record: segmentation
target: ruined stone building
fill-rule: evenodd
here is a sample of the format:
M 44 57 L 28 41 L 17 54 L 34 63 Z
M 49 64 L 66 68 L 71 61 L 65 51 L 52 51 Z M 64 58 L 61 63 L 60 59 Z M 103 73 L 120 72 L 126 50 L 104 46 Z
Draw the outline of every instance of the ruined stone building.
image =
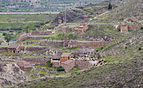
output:
M 118 25 L 115 25 L 116 30 L 117 29 L 120 29 L 121 33 L 127 33 L 131 30 L 133 30 L 140 29 L 142 25 L 141 25 L 137 19 L 133 18 L 125 18 L 127 19 L 123 19 L 125 20 Z
M 20 51 L 20 50 L 24 49 L 24 47 L 22 43 L 23 42 L 13 42 L 15 43 L 11 43 L 8 48 L 8 52 L 11 53 L 19 53 Z
M 79 26 L 75 28 L 75 31 L 78 33 L 82 34 L 86 32 L 87 29 L 88 31 L 89 25 L 87 24 L 80 24 Z

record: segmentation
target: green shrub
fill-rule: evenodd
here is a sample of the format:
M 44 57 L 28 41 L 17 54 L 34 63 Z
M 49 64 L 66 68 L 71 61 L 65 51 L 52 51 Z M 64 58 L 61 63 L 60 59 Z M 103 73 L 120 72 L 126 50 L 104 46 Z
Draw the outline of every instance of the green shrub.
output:
M 59 66 L 55 68 L 57 69 L 55 70 L 60 71 L 65 71 L 65 69 L 61 66 Z
M 143 30 L 143 26 L 139 29 Z
M 51 61 L 47 61 L 46 63 L 48 67 L 52 67 L 52 65 Z
M 0 41 L 0 46 L 2 43 L 2 41 Z
M 142 50 L 141 46 L 138 50 L 140 50 L 138 51 Z
M 88 12 L 88 10 L 86 8 L 82 9 L 86 12 Z

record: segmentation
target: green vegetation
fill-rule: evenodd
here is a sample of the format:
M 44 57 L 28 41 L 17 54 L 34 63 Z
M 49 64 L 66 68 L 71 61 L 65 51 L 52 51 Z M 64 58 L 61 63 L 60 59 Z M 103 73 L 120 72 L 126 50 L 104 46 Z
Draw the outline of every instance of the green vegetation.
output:
M 108 10 L 112 10 L 112 5 L 113 4 L 109 3 L 108 8 Z
M 1 5 L 0 3 L 0 11 L 3 12 L 8 12 L 6 11 L 13 12 L 46 12 L 50 11 L 54 12 L 64 10 L 65 5 L 66 6 L 71 7 L 73 7 L 75 3 L 78 3 L 80 2 L 76 0 L 59 0 L 61 1 L 54 0 L 48 1 L 50 0 L 27 0 L 23 1 L 19 0 L 3 0 L 5 1 L 0 1 Z M 85 0 L 81 2 L 80 3 L 82 4 L 86 4 L 93 3 L 97 1 L 99 2 L 100 1 L 105 1 L 103 0 Z M 51 4 L 46 4 L 49 3 Z
M 5 14 L 1 14 L 0 17 L 1 17 L 0 20 L 0 26 L 1 24 L 0 29 L 0 31 L 12 31 L 10 30 L 19 31 L 23 30 L 21 31 L 35 30 L 37 26 L 38 27 L 39 27 L 47 23 L 55 18 L 57 16 L 54 14 L 16 14 L 18 15 L 14 14 L 10 14 L 6 15 Z
M 59 40 L 70 39 L 75 39 L 79 36 L 78 35 L 71 32 L 69 33 L 62 33 L 62 31 L 58 30 L 60 31 L 55 31 L 57 32 L 51 35 L 46 36 L 47 39 L 50 40 L 48 39 L 57 40 L 55 39 Z
M 70 33 L 65 33 L 67 34 L 63 33 L 58 35 L 59 39 L 63 40 L 64 39 L 77 39 L 78 35 L 77 34 L 73 34 L 72 32 Z
M 62 66 L 58 66 L 57 65 L 56 70 L 60 72 L 60 71 L 64 71 L 64 68 Z
M 46 62 L 46 63 L 48 67 L 52 67 L 52 65 L 51 61 L 50 61 Z
M 31 82 L 29 85 L 28 83 L 22 84 L 24 83 L 20 84 L 19 83 L 19 87 L 24 88 L 56 88 L 54 87 L 63 88 L 75 88 L 92 87 L 103 87 L 118 88 L 122 88 L 123 86 L 134 87 L 139 86 L 140 84 L 140 88 L 142 86 L 141 81 L 142 83 L 142 73 L 138 70 L 137 69 L 139 65 L 140 67 L 142 62 L 141 55 L 140 57 L 136 57 L 136 59 L 132 60 L 124 61 L 126 62 L 122 63 L 110 64 L 94 68 L 91 69 L 83 72 L 82 73 L 78 73 L 77 75 L 66 78 L 59 78 L 51 79 L 49 78 L 43 79 L 39 81 L 35 82 Z
M 8 42 L 8 45 L 12 37 L 10 34 L 6 34 L 4 38 L 6 39 L 6 42 Z
M 0 40 L 0 45 L 1 45 L 3 41 Z

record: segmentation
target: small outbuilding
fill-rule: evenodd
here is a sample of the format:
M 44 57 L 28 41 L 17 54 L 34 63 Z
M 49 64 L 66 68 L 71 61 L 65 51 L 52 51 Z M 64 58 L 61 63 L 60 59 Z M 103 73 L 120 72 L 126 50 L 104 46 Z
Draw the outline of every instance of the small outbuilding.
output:
M 61 55 L 60 62 L 64 62 L 70 59 L 72 54 L 70 53 L 64 53 Z

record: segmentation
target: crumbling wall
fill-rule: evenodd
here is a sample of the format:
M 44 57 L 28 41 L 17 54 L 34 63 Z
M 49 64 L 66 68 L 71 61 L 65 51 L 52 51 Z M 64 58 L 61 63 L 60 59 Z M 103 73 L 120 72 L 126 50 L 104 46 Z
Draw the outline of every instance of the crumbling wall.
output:
M 75 64 L 78 68 L 82 70 L 83 69 L 87 69 L 92 67 L 92 64 L 89 63 L 89 61 L 77 60 L 76 59 Z
M 24 60 L 24 61 L 29 63 L 32 64 L 40 64 L 48 62 L 46 61 L 50 61 L 50 59 L 48 58 L 26 58 L 22 60 Z
M 25 47 L 25 50 L 30 51 L 38 51 L 46 49 L 46 47 Z
M 76 65 L 74 60 L 68 60 L 68 61 L 61 63 L 61 65 L 65 70 L 67 72 L 71 71 Z

